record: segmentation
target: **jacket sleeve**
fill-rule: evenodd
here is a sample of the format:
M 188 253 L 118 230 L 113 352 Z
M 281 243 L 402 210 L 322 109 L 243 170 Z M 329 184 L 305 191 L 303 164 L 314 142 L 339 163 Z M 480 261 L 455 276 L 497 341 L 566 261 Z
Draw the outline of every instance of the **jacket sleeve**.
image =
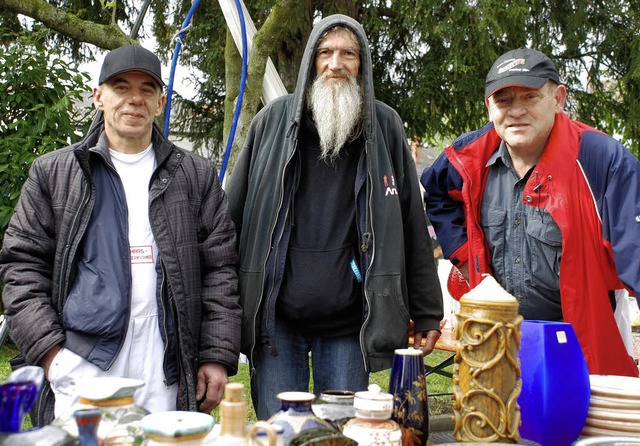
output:
M 203 225 L 206 236 L 200 247 L 202 275 L 202 319 L 199 358 L 200 362 L 218 362 L 226 365 L 231 375 L 237 373 L 237 362 L 240 350 L 241 310 L 238 293 L 236 237 L 235 229 L 230 217 L 227 198 L 215 174 L 215 170 L 211 169 L 212 173 L 203 198 L 200 214 L 204 220 Z
M 235 226 L 238 237 L 238 243 L 243 226 L 243 216 L 245 203 L 248 187 L 248 173 L 251 159 L 251 149 L 247 145 L 252 138 L 252 131 L 250 127 L 246 141 L 235 163 L 225 188 L 228 197 L 230 214 L 232 220 Z
M 407 274 L 407 280 L 409 295 L 409 308 L 411 317 L 414 322 L 414 330 L 422 332 L 429 330 L 439 329 L 440 322 L 443 318 L 443 299 L 434 256 L 432 243 L 428 231 L 415 164 L 412 160 L 408 144 L 405 144 L 404 184 L 401 193 L 403 212 Z
M 580 158 L 587 173 L 591 187 L 597 198 L 601 190 L 602 192 L 599 206 L 601 214 L 603 230 L 603 238 L 611 244 L 618 275 L 623 284 L 633 292 L 636 297 L 640 296 L 640 229 L 640 161 L 626 148 L 608 136 L 595 132 L 585 132 Z
M 29 175 L 22 190 L 18 204 L 5 232 L 0 258 L 0 277 L 4 283 L 3 300 L 5 315 L 9 322 L 10 336 L 29 365 L 37 365 L 44 354 L 55 345 L 63 342 L 65 337 L 58 315 L 53 303 L 53 270 L 55 247 L 54 213 L 51 204 L 51 198 L 44 180 L 47 176 L 38 159 L 32 165 Z
M 451 260 L 453 264 L 465 263 L 469 257 L 466 249 L 467 239 L 464 206 L 462 199 L 462 178 L 449 161 L 444 151 L 430 167 L 426 168 L 422 174 L 420 181 L 425 190 L 424 195 L 427 216 L 433 226 L 445 257 Z

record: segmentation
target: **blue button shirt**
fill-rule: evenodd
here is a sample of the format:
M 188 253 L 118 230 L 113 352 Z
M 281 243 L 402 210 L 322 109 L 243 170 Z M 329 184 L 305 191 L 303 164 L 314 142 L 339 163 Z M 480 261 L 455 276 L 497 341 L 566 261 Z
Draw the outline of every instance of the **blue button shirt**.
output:
M 562 320 L 562 314 L 560 302 L 559 276 L 562 247 L 562 242 L 560 229 L 547 211 L 541 205 L 523 205 L 523 193 L 526 182 L 535 170 L 535 166 L 521 179 L 515 170 L 506 146 L 504 141 L 487 162 L 486 167 L 490 169 L 481 207 L 481 225 L 490 247 L 492 264 L 495 278 L 508 292 L 515 296 L 519 303 L 519 311 L 525 319 Z M 536 199 L 535 195 L 531 197 L 534 204 Z

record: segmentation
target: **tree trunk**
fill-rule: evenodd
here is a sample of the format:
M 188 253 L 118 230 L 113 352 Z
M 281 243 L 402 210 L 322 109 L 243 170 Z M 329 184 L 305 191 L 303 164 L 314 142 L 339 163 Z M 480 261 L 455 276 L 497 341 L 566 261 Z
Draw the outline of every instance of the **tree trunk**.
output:
M 238 122 L 229 163 L 228 171 L 232 172 L 233 163 L 246 138 L 248 128 L 260 105 L 263 79 L 265 73 L 267 60 L 281 40 L 281 35 L 286 32 L 287 28 L 294 20 L 299 0 L 277 0 L 271 12 L 265 21 L 264 25 L 259 29 L 254 37 L 252 52 L 249 57 L 248 72 L 241 113 Z M 229 56 L 227 52 L 227 64 L 229 61 Z M 226 98 L 227 104 L 230 98 Z

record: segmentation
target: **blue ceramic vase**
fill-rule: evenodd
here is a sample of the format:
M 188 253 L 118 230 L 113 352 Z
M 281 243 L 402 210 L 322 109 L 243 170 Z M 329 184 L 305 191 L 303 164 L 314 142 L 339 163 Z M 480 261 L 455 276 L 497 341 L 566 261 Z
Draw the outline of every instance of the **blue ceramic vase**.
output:
M 0 433 L 17 433 L 21 431 L 24 418 L 35 402 L 39 391 L 44 379 L 44 371 L 41 367 L 33 366 L 26 366 L 12 372 L 6 381 L 0 384 Z
M 529 320 L 521 323 L 521 333 L 520 359 L 522 375 L 522 388 L 518 401 L 521 413 L 521 422 L 520 431 L 521 437 L 548 446 L 569 446 L 579 437 L 586 420 L 590 398 L 590 385 L 588 369 L 580 346 L 571 323 Z
M 77 424 L 80 446 L 101 446 L 98 437 L 98 428 L 102 415 L 102 411 L 99 409 L 81 409 L 74 411 L 73 415 Z
M 296 436 L 303 431 L 315 428 L 323 427 L 331 430 L 335 430 L 329 423 L 321 419 L 315 415 L 312 409 L 312 404 L 315 398 L 314 393 L 302 392 L 281 392 L 277 396 L 281 404 L 281 409 L 268 420 L 272 424 L 280 425 L 283 429 L 283 435 L 284 443 L 287 444 Z
M 407 349 L 395 349 L 389 384 L 389 392 L 393 397 L 393 412 L 391 418 L 399 424 L 402 430 L 403 444 L 426 445 L 429 434 L 429 425 L 427 393 L 423 355 L 420 349 L 407 348 Z

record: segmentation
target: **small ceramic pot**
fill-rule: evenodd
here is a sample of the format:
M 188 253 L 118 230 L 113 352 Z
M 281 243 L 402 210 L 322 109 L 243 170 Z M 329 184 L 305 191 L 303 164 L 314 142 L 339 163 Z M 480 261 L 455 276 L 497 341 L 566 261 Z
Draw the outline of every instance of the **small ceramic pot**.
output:
M 398 423 L 390 419 L 393 409 L 393 395 L 386 393 L 382 393 L 377 385 L 370 385 L 368 391 L 358 392 L 355 394 L 354 405 L 356 417 L 348 421 L 345 425 L 343 431 L 344 435 L 354 440 L 361 446 L 400 446 L 402 443 L 402 432 Z
M 335 428 L 340 431 L 349 420 L 355 417 L 355 412 L 354 403 L 355 393 L 351 391 L 337 390 L 329 390 L 321 392 L 320 396 L 313 402 L 312 409 L 315 415 L 331 424 Z

